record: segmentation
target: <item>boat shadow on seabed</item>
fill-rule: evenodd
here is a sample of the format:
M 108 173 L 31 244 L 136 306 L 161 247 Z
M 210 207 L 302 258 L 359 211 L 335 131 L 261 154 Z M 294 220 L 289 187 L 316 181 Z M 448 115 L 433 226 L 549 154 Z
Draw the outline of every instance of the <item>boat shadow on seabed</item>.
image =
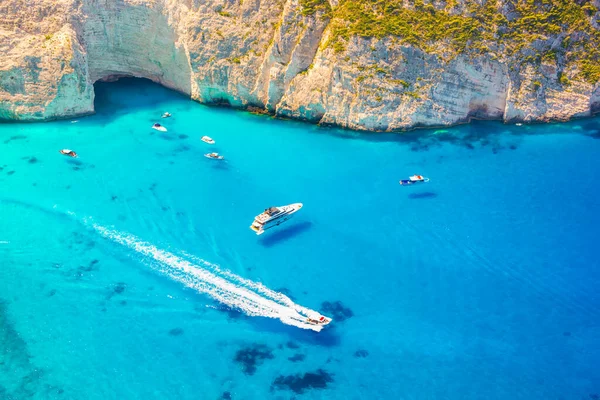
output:
M 278 229 L 274 232 L 267 231 L 264 236 L 260 241 L 263 246 L 267 247 L 271 247 L 281 242 L 285 241 L 306 231 L 312 227 L 312 223 L 308 221 L 304 221 L 306 222 L 301 222 L 283 229 Z
M 438 196 L 437 193 L 433 192 L 420 192 L 416 193 L 412 193 L 408 195 L 408 198 L 413 199 L 428 199 L 435 198 Z

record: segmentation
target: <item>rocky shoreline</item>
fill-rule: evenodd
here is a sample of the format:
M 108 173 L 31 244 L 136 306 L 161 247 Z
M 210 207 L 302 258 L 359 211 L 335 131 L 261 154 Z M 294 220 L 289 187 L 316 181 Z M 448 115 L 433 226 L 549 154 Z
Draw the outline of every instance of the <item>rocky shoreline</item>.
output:
M 327 6 L 306 12 L 306 0 L 181 1 L 171 0 L 69 0 L 65 1 L 43 0 L 32 5 L 23 0 L 4 0 L 0 5 L 0 120 L 39 121 L 87 115 L 94 112 L 94 82 L 123 76 L 142 77 L 178 91 L 201 103 L 226 105 L 255 112 L 357 130 L 374 131 L 397 131 L 423 127 L 444 127 L 468 122 L 471 118 L 501 120 L 508 123 L 562 121 L 591 115 L 600 110 L 600 85 L 580 78 L 577 65 L 560 55 L 549 58 L 519 58 L 503 55 L 498 48 L 480 53 L 451 53 L 451 42 L 439 40 L 427 51 L 393 36 L 374 37 L 348 36 L 342 49 L 330 45 L 334 31 L 331 10 L 338 5 L 334 0 Z M 531 45 L 544 49 L 564 42 L 564 34 L 555 33 Z

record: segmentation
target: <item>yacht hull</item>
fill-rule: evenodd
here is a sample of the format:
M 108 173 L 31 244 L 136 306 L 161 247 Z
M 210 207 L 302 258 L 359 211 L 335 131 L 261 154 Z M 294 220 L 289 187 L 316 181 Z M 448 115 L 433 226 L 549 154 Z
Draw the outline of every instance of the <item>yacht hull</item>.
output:
M 421 180 L 409 180 L 411 179 L 401 180 L 399 181 L 400 185 L 406 186 L 411 185 L 415 185 L 429 182 L 429 178 L 424 178 Z

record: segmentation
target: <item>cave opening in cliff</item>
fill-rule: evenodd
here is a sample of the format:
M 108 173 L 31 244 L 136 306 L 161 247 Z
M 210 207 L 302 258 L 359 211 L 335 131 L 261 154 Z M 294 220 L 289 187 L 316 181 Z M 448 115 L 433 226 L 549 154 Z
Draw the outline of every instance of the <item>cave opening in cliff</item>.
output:
M 94 101 L 94 107 L 96 114 L 103 115 L 111 115 L 130 112 L 139 109 L 157 109 L 157 113 L 162 110 L 158 116 L 167 110 L 162 109 L 174 101 L 189 101 L 189 98 L 176 91 L 167 88 L 148 79 L 131 77 L 119 77 L 118 79 L 102 80 L 97 81 L 94 85 L 95 98 Z

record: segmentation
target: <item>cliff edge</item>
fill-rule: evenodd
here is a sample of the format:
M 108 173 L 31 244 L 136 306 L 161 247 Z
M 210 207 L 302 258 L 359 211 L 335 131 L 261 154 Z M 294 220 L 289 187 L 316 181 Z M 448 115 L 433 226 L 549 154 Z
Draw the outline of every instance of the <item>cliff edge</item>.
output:
M 526 122 L 562 120 L 589 115 L 600 109 L 600 0 L 407 0 L 191 0 L 36 0 L 0 0 L 0 120 L 43 120 L 88 114 L 94 112 L 94 82 L 126 76 L 144 77 L 181 92 L 200 102 L 263 110 L 276 115 L 362 130 L 391 131 L 423 126 L 445 126 L 467 121 L 472 117 Z

